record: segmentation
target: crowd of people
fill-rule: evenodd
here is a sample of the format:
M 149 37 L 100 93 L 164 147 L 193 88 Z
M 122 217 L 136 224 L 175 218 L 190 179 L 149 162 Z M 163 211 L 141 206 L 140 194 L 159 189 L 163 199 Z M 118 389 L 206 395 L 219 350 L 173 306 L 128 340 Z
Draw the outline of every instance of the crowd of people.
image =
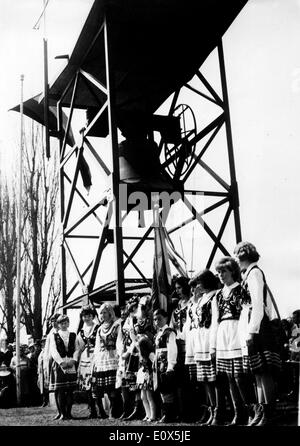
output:
M 291 320 L 280 320 L 279 315 L 274 320 L 272 313 L 277 307 L 263 272 L 258 265 L 259 255 L 252 243 L 242 242 L 236 246 L 233 257 L 222 257 L 215 265 L 216 273 L 205 268 L 191 279 L 184 277 L 175 277 L 172 305 L 168 313 L 162 308 L 153 308 L 151 296 L 133 295 L 122 309 L 104 302 L 97 311 L 91 304 L 83 307 L 80 314 L 81 326 L 77 333 L 69 332 L 69 319 L 67 315 L 55 314 L 51 319 L 52 329 L 42 343 L 36 370 L 43 406 L 49 402 L 49 391 L 54 393 L 57 410 L 56 419 L 70 419 L 75 394 L 83 395 L 90 408 L 89 418 L 113 418 L 129 421 L 141 419 L 150 422 L 195 422 L 201 425 L 235 425 L 262 426 L 274 423 L 276 412 L 276 402 L 282 393 L 297 395 L 299 388 L 299 353 L 300 309 L 294 312 Z M 15 358 L 6 361 L 6 367 L 15 368 Z M 22 363 L 30 362 L 30 357 L 22 355 Z

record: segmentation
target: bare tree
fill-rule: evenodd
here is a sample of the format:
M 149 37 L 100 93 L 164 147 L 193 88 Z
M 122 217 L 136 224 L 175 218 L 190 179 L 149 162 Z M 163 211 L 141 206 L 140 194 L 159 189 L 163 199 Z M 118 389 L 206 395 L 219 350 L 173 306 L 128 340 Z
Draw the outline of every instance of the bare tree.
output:
M 43 327 L 45 327 L 45 332 L 47 333 L 50 331 L 51 327 L 50 319 L 54 314 L 56 312 L 59 305 L 59 301 L 61 294 L 61 279 L 59 269 L 59 263 L 57 258 L 56 263 L 52 257 L 52 264 L 50 268 L 51 274 L 49 282 L 49 286 L 47 290 L 47 297 L 44 312 L 43 323 Z
M 46 161 L 45 148 L 43 142 L 42 127 L 32 121 L 31 127 L 27 131 L 24 147 L 23 177 L 24 181 L 24 205 L 23 210 L 25 225 L 23 237 L 24 258 L 22 268 L 23 273 L 22 288 L 22 305 L 24 320 L 28 332 L 36 338 L 41 338 L 43 330 L 42 311 L 42 288 L 54 243 L 56 238 L 56 204 L 59 184 L 56 166 L 56 157 L 52 156 L 51 161 Z
M 16 193 L 14 187 L 9 190 L 7 183 L 1 177 L 0 190 L 0 290 L 2 297 L 2 304 L 0 309 L 2 314 L 2 328 L 5 329 L 9 343 L 14 341 L 14 303 L 13 298 L 16 279 L 16 251 L 17 229 Z

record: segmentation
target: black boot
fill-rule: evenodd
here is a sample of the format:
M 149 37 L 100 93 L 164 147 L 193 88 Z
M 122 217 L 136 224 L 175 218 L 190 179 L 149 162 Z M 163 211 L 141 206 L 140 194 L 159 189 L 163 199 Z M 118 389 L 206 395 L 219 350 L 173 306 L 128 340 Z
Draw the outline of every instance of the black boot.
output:
M 214 407 L 208 407 L 208 417 L 205 421 L 200 424 L 202 426 L 206 426 L 211 425 L 212 422 L 214 417 Z
M 224 425 L 224 415 L 219 407 L 215 407 L 213 412 L 213 416 L 212 420 L 210 424 L 212 426 L 219 426 Z
M 252 426 L 257 425 L 260 421 L 263 415 L 263 405 L 259 403 L 253 405 L 254 412 L 254 416 L 250 422 L 249 421 L 248 426 Z
M 96 403 L 95 399 L 92 399 L 91 397 L 90 404 L 90 412 L 89 419 L 93 419 L 97 418 L 98 414 L 97 416 Z
M 228 426 L 238 426 L 247 424 L 248 420 L 248 417 L 246 411 L 244 407 L 240 405 L 241 406 L 235 406 L 234 409 L 234 417 L 231 422 Z
M 108 416 L 103 406 L 102 397 L 98 397 L 97 400 L 97 404 L 99 411 L 99 418 L 105 419 L 109 417 Z
M 176 421 L 176 417 L 174 403 L 163 403 L 162 408 L 162 416 L 160 420 L 157 422 L 162 423 L 171 423 L 175 421 Z
M 257 426 L 259 426 L 272 425 L 274 421 L 274 412 L 275 406 L 272 404 L 262 404 L 262 416 L 260 420 L 256 425 Z
M 135 400 L 134 408 L 131 414 L 127 417 L 123 418 L 124 421 L 129 421 L 133 420 L 142 419 L 144 415 L 141 407 L 142 403 L 141 400 L 137 400 L 136 402 Z
M 255 408 L 256 404 L 248 404 L 244 406 L 248 417 L 248 419 L 246 424 L 248 427 L 254 418 L 255 414 Z
M 195 424 L 199 424 L 203 425 L 207 421 L 211 414 L 211 413 L 209 409 L 211 408 L 207 406 L 202 406 L 203 408 L 203 412 L 199 420 L 195 422 L 197 423 Z

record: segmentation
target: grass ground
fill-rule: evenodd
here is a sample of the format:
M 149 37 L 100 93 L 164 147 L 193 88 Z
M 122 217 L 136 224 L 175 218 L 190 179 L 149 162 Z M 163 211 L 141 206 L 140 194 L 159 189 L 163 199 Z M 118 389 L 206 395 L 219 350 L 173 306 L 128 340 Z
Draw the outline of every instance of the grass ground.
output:
M 0 426 L 108 426 L 112 427 L 139 426 L 157 426 L 157 423 L 152 423 L 140 421 L 134 421 L 128 422 L 112 419 L 88 419 L 89 412 L 87 404 L 74 404 L 72 410 L 74 419 L 61 421 L 52 419 L 56 413 L 56 408 L 52 405 L 45 407 L 24 407 L 5 409 L 0 409 Z M 277 426 L 297 426 L 298 413 L 297 404 L 294 402 L 280 402 L 277 409 L 278 415 Z M 195 426 L 195 423 L 185 423 L 184 426 Z M 182 423 L 173 423 L 172 426 L 182 426 Z

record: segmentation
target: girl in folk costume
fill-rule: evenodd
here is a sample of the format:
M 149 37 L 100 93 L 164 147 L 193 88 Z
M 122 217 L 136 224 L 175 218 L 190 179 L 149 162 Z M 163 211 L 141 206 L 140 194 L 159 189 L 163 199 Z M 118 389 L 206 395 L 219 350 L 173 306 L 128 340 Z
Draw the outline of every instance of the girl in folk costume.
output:
M 137 386 L 141 393 L 141 400 L 142 400 L 146 415 L 143 421 L 154 421 L 156 418 L 156 407 L 154 399 L 153 382 L 152 363 L 150 359 L 150 354 L 154 352 L 154 342 L 155 329 L 154 329 L 152 313 L 150 309 L 150 296 L 144 296 L 140 298 L 137 314 L 137 321 L 135 325 L 136 341 L 135 340 L 139 353 L 139 369 L 137 375 Z
M 198 424 L 207 425 L 212 423 L 214 411 L 216 404 L 216 368 L 215 361 L 210 352 L 210 338 L 212 322 L 212 300 L 221 286 L 220 281 L 210 270 L 206 269 L 199 273 L 193 280 L 196 284 L 196 290 L 202 297 L 198 302 L 196 313 L 198 321 L 198 327 L 196 332 L 194 348 L 195 354 L 194 358 L 197 366 L 197 381 L 204 384 L 207 401 L 209 405 L 205 407 L 204 412 Z
M 226 374 L 228 378 L 230 393 L 234 410 L 234 417 L 230 424 L 233 425 L 247 424 L 251 411 L 251 406 L 254 396 L 245 378 L 245 372 L 243 366 L 243 359 L 241 343 L 239 333 L 239 321 L 243 305 L 247 303 L 249 299 L 247 294 L 239 282 L 240 278 L 240 270 L 236 261 L 230 257 L 222 257 L 216 265 L 216 270 L 223 287 L 215 296 L 212 303 L 212 323 L 210 347 L 212 355 L 216 354 L 216 366 L 218 375 Z M 222 424 L 222 408 L 220 402 L 219 395 L 222 391 L 217 380 L 217 405 L 214 416 L 213 425 Z
M 243 283 L 248 293 L 250 299 L 247 305 L 243 305 L 243 311 L 240 323 L 240 334 L 245 360 L 249 365 L 251 373 L 255 376 L 257 391 L 258 403 L 255 408 L 255 416 L 250 424 L 260 426 L 271 423 L 272 418 L 272 412 L 275 406 L 276 398 L 276 379 L 281 369 L 280 350 L 280 346 L 276 337 L 273 333 L 270 322 L 272 315 L 272 298 L 268 289 L 263 271 L 258 267 L 257 262 L 260 256 L 257 251 L 254 245 L 248 242 L 241 242 L 235 247 L 234 252 L 243 274 Z
M 139 301 L 139 295 L 134 295 L 129 300 L 127 304 L 127 311 L 128 315 L 121 329 L 120 329 L 117 341 L 117 349 L 119 360 L 116 385 L 117 388 L 121 387 L 123 403 L 123 412 L 120 419 L 132 420 L 139 416 L 141 411 L 141 405 L 140 392 L 137 391 L 136 379 L 137 375 L 139 360 L 137 347 L 135 343 L 136 339 L 135 327 L 137 320 L 137 313 Z
M 57 320 L 58 328 L 58 332 L 53 334 L 53 335 L 50 339 L 50 353 L 53 360 L 50 375 L 50 379 L 49 392 L 54 391 L 56 396 L 56 401 L 58 412 L 57 419 L 72 419 L 71 411 L 73 402 L 73 392 L 77 386 L 77 379 L 76 366 L 78 359 L 78 351 L 76 341 L 76 334 L 68 331 L 69 323 L 69 318 L 65 315 L 61 315 Z
M 108 395 L 111 407 L 111 418 L 117 418 L 120 407 L 118 397 L 118 393 L 115 387 L 116 383 L 116 373 L 118 366 L 118 357 L 116 349 L 116 343 L 120 327 L 120 321 L 116 319 L 113 307 L 109 304 L 105 303 L 100 306 L 99 312 L 101 324 L 97 332 L 94 353 L 92 361 L 92 368 L 93 372 L 92 383 L 92 387 L 93 397 L 98 399 L 103 397 L 105 393 Z
M 96 311 L 92 306 L 88 305 L 83 307 L 80 313 L 80 317 L 83 322 L 83 326 L 77 336 L 77 341 L 79 349 L 79 357 L 80 357 L 78 369 L 78 390 L 87 392 L 90 409 L 90 414 L 89 418 L 97 418 L 96 401 L 92 396 L 91 388 L 92 372 L 91 365 L 93 357 L 96 339 L 96 335 L 100 324 L 94 320 L 97 315 Z M 102 398 L 98 398 L 97 403 L 99 410 L 99 414 L 101 418 L 107 418 L 107 415 L 103 407 Z
M 174 283 L 175 287 L 175 292 L 179 299 L 177 304 L 171 314 L 170 322 L 169 326 L 176 332 L 176 339 L 178 351 L 177 366 L 176 365 L 177 385 L 177 395 L 179 415 L 182 420 L 187 414 L 187 407 L 189 403 L 188 393 L 189 381 L 189 374 L 188 365 L 185 364 L 186 345 L 184 329 L 187 318 L 187 312 L 190 295 L 190 291 L 189 278 L 182 276 L 175 279 Z
M 153 318 L 154 324 L 157 330 L 154 343 L 155 343 L 155 354 L 150 354 L 150 358 L 153 363 L 153 370 L 154 390 L 158 389 L 160 393 L 162 401 L 162 417 L 159 422 L 172 422 L 176 420 L 175 399 L 176 383 L 175 370 L 177 359 L 177 354 L 176 333 L 167 325 L 168 315 L 163 309 L 158 309 L 154 311 Z

